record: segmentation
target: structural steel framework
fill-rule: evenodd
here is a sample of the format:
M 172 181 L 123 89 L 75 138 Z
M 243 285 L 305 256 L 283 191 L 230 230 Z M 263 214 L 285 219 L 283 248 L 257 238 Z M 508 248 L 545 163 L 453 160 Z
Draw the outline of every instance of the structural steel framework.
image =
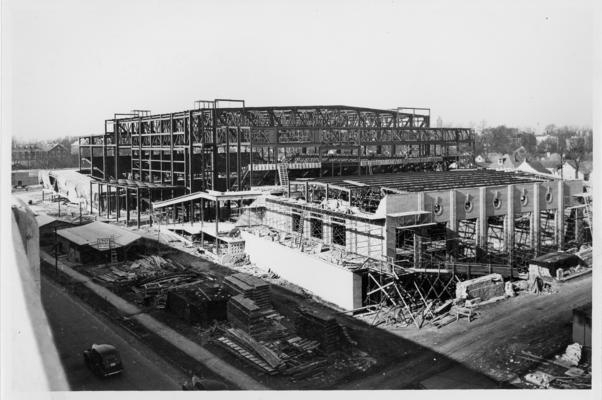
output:
M 143 109 L 129 114 L 115 114 L 113 119 L 105 120 L 104 135 L 80 137 L 80 170 L 104 181 L 126 179 L 183 188 L 187 193 L 208 189 L 219 190 L 244 189 L 256 184 L 278 181 L 277 164 L 287 163 L 290 171 L 300 170 L 306 176 L 311 169 L 316 176 L 340 174 L 366 175 L 376 168 L 384 169 L 402 166 L 409 169 L 444 167 L 453 162 L 461 163 L 470 159 L 474 151 L 474 135 L 470 129 L 429 128 L 430 116 L 415 109 L 387 110 L 341 106 L 245 107 L 244 100 L 218 100 L 211 101 L 198 101 L 195 109 L 175 113 L 152 115 Z M 223 108 L 219 103 L 238 102 L 242 106 Z

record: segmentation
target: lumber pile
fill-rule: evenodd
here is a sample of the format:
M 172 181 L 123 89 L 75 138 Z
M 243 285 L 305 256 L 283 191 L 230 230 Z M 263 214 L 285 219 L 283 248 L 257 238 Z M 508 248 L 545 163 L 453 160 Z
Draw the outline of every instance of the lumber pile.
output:
M 227 305 L 227 318 L 231 325 L 244 331 L 254 337 L 260 337 L 269 334 L 270 320 L 265 317 L 270 312 L 267 310 L 263 310 L 253 301 L 240 294 L 230 298 Z
M 142 281 L 158 278 L 171 275 L 184 273 L 188 268 L 175 261 L 166 259 L 157 255 L 152 255 L 133 261 L 130 265 L 125 264 L 117 266 L 112 266 L 109 271 L 95 276 L 96 279 L 109 283 L 123 286 L 133 284 L 138 284 Z
M 215 284 L 209 284 L 205 282 L 194 282 L 194 285 L 167 290 L 166 305 L 167 310 L 192 324 L 200 324 L 206 327 L 214 321 L 221 321 L 226 320 L 228 298 L 219 285 Z
M 277 371 L 264 361 L 247 350 L 231 340 L 226 337 L 222 336 L 217 339 L 217 343 L 231 353 L 240 358 L 248 362 L 252 365 L 265 372 L 272 375 Z
M 295 325 L 297 332 L 302 336 L 319 341 L 322 350 L 327 353 L 331 353 L 348 346 L 349 342 L 345 339 L 342 328 L 335 318 L 319 311 L 300 306 L 297 309 L 297 315 Z
M 227 292 L 232 296 L 241 295 L 253 301 L 260 308 L 271 308 L 270 285 L 266 281 L 248 274 L 242 273 L 238 273 L 233 275 L 229 276 L 224 279 L 224 286 Z

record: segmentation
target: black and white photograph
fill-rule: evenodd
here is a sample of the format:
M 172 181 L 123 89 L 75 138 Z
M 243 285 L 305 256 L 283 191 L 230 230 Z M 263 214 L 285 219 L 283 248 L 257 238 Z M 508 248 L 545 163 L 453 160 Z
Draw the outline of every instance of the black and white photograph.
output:
M 601 4 L 593 0 L 347 0 L 88 0 L 1 0 L 1 195 L 1 386 L 3 398 L 149 398 L 185 397 L 281 399 L 283 395 L 406 398 L 526 398 L 599 399 L 602 394 L 600 296 L 600 236 L 594 231 L 600 156 L 602 61 Z

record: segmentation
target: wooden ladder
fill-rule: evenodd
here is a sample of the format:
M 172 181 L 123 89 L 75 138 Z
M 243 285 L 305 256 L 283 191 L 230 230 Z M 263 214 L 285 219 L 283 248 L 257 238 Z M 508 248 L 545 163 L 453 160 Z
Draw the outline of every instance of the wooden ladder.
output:
M 284 163 L 278 163 L 277 166 L 278 173 L 279 177 L 280 185 L 284 187 L 288 187 L 289 183 L 288 170 L 288 164 Z

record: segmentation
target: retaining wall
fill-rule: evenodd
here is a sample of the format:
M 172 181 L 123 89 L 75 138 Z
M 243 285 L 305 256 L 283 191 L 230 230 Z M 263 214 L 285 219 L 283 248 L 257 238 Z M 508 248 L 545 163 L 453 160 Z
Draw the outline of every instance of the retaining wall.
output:
M 278 243 L 243 231 L 241 235 L 245 241 L 245 249 L 252 262 L 262 269 L 269 269 L 290 282 L 302 287 L 323 299 L 347 310 L 362 307 L 361 275 L 355 273 L 294 249 L 289 248 Z

